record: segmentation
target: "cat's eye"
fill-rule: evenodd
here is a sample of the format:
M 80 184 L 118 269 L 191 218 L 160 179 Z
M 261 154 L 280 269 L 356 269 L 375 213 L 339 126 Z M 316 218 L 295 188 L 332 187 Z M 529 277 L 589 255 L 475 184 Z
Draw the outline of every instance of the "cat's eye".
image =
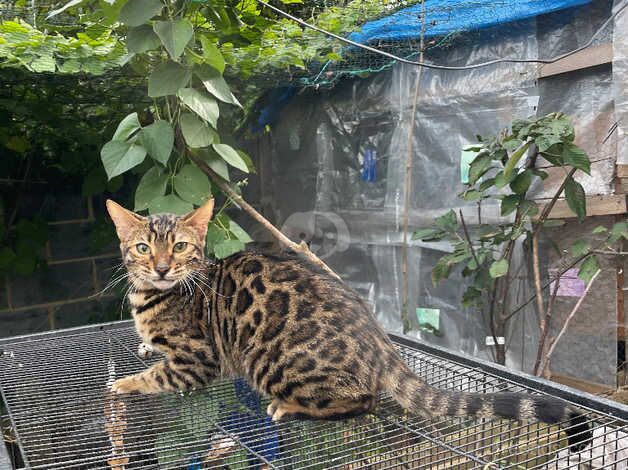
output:
M 174 246 L 174 252 L 177 253 L 183 252 L 187 247 L 187 243 L 185 242 L 177 242 Z
M 137 251 L 141 254 L 146 254 L 150 253 L 150 248 L 147 244 L 143 243 L 140 243 L 136 245 L 136 247 Z

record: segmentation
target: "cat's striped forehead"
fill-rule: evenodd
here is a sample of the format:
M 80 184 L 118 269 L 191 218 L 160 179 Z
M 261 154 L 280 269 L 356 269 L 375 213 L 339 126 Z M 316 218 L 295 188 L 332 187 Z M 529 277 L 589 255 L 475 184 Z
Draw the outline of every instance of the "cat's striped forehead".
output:
M 172 214 L 155 214 L 157 215 L 152 215 L 147 218 L 147 229 L 151 240 L 166 240 L 172 237 L 178 229 L 177 224 L 181 218 L 179 216 Z

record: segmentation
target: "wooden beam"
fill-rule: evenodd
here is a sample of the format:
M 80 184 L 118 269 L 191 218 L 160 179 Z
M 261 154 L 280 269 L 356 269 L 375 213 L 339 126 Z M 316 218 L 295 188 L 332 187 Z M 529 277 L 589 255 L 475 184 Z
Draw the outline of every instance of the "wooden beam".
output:
M 628 164 L 618 164 L 616 165 L 617 171 L 617 177 L 620 178 L 624 179 L 628 178 Z
M 614 391 L 615 387 L 605 385 L 585 380 L 571 377 L 562 374 L 552 373 L 550 379 L 555 382 L 575 388 L 595 395 L 605 394 Z
M 612 62 L 613 54 L 612 43 L 607 43 L 597 46 L 593 46 L 571 55 L 553 63 L 542 66 L 539 72 L 539 78 L 544 78 L 560 74 L 583 69 Z
M 587 216 L 615 215 L 620 214 L 626 214 L 627 210 L 626 199 L 626 194 L 618 194 L 615 195 L 587 196 Z M 559 199 L 550 213 L 548 218 L 553 219 L 575 218 L 577 216 L 570 210 L 565 199 Z M 539 202 L 540 209 L 542 212 L 543 204 Z

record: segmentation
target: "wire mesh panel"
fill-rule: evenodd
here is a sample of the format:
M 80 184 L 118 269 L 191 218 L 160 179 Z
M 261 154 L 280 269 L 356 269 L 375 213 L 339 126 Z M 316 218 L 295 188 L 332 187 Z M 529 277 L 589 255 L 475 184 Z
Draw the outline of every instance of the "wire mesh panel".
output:
M 606 404 L 603 412 L 597 402 L 586 413 L 594 427 L 594 439 L 591 446 L 581 453 L 569 455 L 564 436 L 558 427 L 493 420 L 446 419 L 427 421 L 405 413 L 386 396 L 374 413 L 346 421 L 330 422 L 295 421 L 275 424 L 265 414 L 265 402 L 242 381 L 221 381 L 206 389 L 190 393 L 143 396 L 116 396 L 108 392 L 108 385 L 117 378 L 140 371 L 160 358 L 145 360 L 136 355 L 139 340 L 128 321 L 97 328 L 91 327 L 58 333 L 18 338 L 0 343 L 0 386 L 26 466 L 30 468 L 75 468 L 130 469 L 134 468 L 309 469 L 512 469 L 530 468 L 555 469 L 601 468 L 619 470 L 628 468 L 628 425 L 626 409 Z M 407 342 L 398 345 L 401 355 L 411 367 L 432 384 L 441 388 L 480 392 L 508 390 L 535 392 L 525 385 L 486 371 L 469 363 L 446 357 Z

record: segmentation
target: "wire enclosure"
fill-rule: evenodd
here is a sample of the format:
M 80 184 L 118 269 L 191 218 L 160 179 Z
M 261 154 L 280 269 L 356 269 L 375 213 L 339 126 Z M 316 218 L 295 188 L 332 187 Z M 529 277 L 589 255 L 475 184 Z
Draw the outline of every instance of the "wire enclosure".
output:
M 568 454 L 564 434 L 555 426 L 494 420 L 444 419 L 430 422 L 404 412 L 386 396 L 374 413 L 346 421 L 273 423 L 265 415 L 266 399 L 261 399 L 241 381 L 221 381 L 204 390 L 191 393 L 144 396 L 114 396 L 107 391 L 107 384 L 120 377 L 140 371 L 160 357 L 144 360 L 136 355 L 139 340 L 130 321 L 7 339 L 0 342 L 0 388 L 26 468 L 76 468 L 129 469 L 133 468 L 324 469 L 571 469 L 588 468 L 621 470 L 628 468 L 628 408 L 554 384 L 514 373 L 503 368 L 417 343 L 405 337 L 392 336 L 406 362 L 430 383 L 441 388 L 487 392 L 503 390 L 550 394 L 583 406 L 594 429 L 594 442 L 584 452 Z

